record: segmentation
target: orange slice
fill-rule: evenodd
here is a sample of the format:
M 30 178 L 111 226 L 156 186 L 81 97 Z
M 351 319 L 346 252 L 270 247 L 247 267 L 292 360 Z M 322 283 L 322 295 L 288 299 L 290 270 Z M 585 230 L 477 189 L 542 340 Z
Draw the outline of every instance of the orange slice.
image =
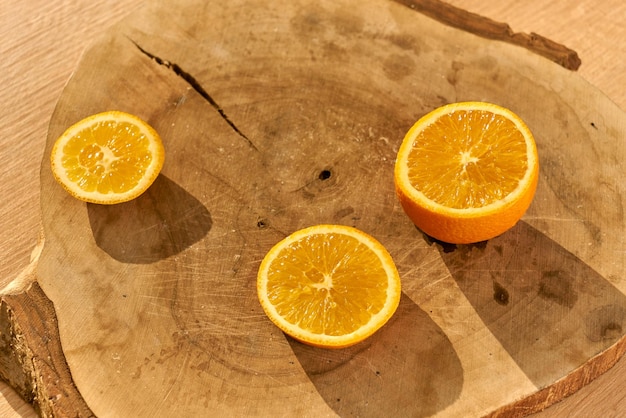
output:
M 269 319 L 287 334 L 304 343 L 315 346 L 329 348 L 347 347 L 362 341 L 373 334 L 388 321 L 398 307 L 401 292 L 400 279 L 393 260 L 385 248 L 375 239 L 361 231 L 351 227 L 336 225 L 319 225 L 297 231 L 274 246 L 263 259 L 258 272 L 257 289 L 260 302 Z
M 116 204 L 134 199 L 146 190 L 156 179 L 163 165 L 164 159 L 164 149 L 158 133 L 148 124 L 136 116 L 118 111 L 109 111 L 90 116 L 78 122 L 66 130 L 56 141 L 51 152 L 51 165 L 53 176 L 72 196 L 87 202 L 102 204 Z
M 508 109 L 493 104 L 480 102 L 464 102 L 443 106 L 420 118 L 406 135 L 397 155 L 394 177 L 398 197 L 404 210 L 416 226 L 432 238 L 451 243 L 472 243 L 487 240 L 503 233 L 515 225 L 531 204 L 537 187 L 539 166 L 536 144 L 530 130 L 520 118 Z

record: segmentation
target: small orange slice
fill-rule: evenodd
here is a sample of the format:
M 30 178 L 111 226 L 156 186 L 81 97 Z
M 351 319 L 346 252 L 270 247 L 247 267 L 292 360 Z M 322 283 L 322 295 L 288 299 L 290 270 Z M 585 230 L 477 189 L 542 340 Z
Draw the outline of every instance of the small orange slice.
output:
M 383 246 L 368 234 L 351 227 L 336 225 L 319 225 L 297 231 L 274 246 L 263 259 L 258 272 L 257 289 L 259 300 L 265 312 L 272 322 L 287 334 L 304 343 L 315 346 L 329 348 L 347 347 L 362 341 L 373 334 L 387 322 L 398 307 L 401 291 L 400 279 L 392 258 Z
M 118 111 L 109 111 L 87 117 L 68 128 L 56 141 L 51 152 L 51 165 L 53 176 L 72 196 L 87 202 L 102 204 L 116 204 L 134 199 L 146 190 L 156 179 L 163 165 L 164 159 L 164 149 L 158 133 L 148 124 L 136 116 Z
M 406 135 L 397 155 L 394 177 L 398 197 L 404 210 L 416 226 L 432 238 L 451 243 L 472 243 L 487 240 L 503 233 L 515 225 L 531 204 L 537 187 L 539 166 L 536 144 L 530 130 L 520 118 L 508 109 L 493 104 L 480 102 L 462 102 L 441 107 L 420 118 Z

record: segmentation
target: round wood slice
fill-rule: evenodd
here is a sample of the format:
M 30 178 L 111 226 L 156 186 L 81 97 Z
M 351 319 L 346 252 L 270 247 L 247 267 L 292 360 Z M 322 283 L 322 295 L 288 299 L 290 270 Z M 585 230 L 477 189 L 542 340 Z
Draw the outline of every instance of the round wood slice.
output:
M 151 417 L 198 416 L 444 416 L 525 415 L 559 401 L 610 367 L 623 354 L 626 329 L 625 233 L 625 114 L 573 72 L 534 52 L 562 61 L 544 50 L 555 46 L 537 36 L 523 38 L 534 51 L 504 42 L 457 29 L 429 17 L 439 10 L 463 27 L 455 11 L 433 2 L 377 0 L 184 1 L 154 2 L 109 30 L 85 54 L 59 100 L 50 124 L 45 156 L 64 129 L 87 115 L 116 108 L 147 119 L 161 134 L 167 152 L 163 171 L 152 187 L 135 201 L 113 206 L 88 205 L 71 197 L 53 180 L 46 156 L 41 169 L 41 206 L 45 243 L 34 274 L 37 282 L 0 315 L 24 315 L 36 308 L 51 329 L 37 332 L 42 341 L 60 341 L 60 348 L 38 347 L 54 355 L 34 357 L 53 371 L 38 375 L 48 399 L 39 399 L 43 411 L 62 407 L 78 415 Z M 406 131 L 423 114 L 445 103 L 470 100 L 490 101 L 511 109 L 525 120 L 537 139 L 541 168 L 536 198 L 522 221 L 502 236 L 476 245 L 452 246 L 431 240 L 412 225 L 395 198 L 393 178 L 395 155 Z M 402 278 L 403 294 L 398 312 L 377 334 L 353 348 L 332 351 L 305 346 L 285 336 L 265 317 L 256 296 L 256 273 L 262 257 L 276 242 L 297 229 L 324 222 L 355 226 L 379 239 L 393 256 Z M 63 387 L 56 394 L 49 384 L 54 380 Z M 24 326 L 11 332 L 28 334 Z M 66 360 L 70 370 L 58 372 Z

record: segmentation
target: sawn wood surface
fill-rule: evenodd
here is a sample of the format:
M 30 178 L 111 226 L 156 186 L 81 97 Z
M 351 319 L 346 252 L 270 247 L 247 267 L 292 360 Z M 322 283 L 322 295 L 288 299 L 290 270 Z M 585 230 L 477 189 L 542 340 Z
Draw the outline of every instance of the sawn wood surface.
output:
M 39 332 L 61 341 L 62 353 L 51 346 L 53 380 L 43 376 L 43 411 L 67 408 L 99 416 L 198 416 L 209 410 L 237 416 L 351 416 L 469 416 L 532 413 L 568 395 L 613 365 L 622 354 L 626 300 L 624 293 L 624 113 L 577 74 L 528 49 L 482 38 L 437 22 L 396 1 L 374 0 L 354 4 L 346 0 L 310 2 L 198 2 L 154 3 L 106 32 L 84 55 L 54 110 L 44 156 L 65 127 L 88 114 L 113 108 L 132 112 L 148 120 L 163 136 L 167 154 L 163 174 L 145 195 L 127 204 L 105 207 L 77 202 L 54 183 L 44 157 L 41 175 L 41 207 L 45 238 L 30 290 L 6 298 L 8 322 L 18 326 L 4 334 L 29 334 L 19 316 L 33 307 L 58 321 L 58 338 L 52 329 Z M 412 226 L 394 198 L 392 175 L 394 156 L 404 133 L 418 117 L 442 103 L 486 99 L 518 112 L 536 135 L 542 173 L 537 196 L 525 218 L 512 230 L 484 244 L 454 247 L 431 241 Z M 263 315 L 255 295 L 255 270 L 266 251 L 279 239 L 303 226 L 329 222 L 353 225 L 377 237 L 393 255 L 404 282 L 400 310 L 386 327 L 361 345 L 341 351 L 312 350 L 285 337 Z M 58 398 L 50 381 L 61 382 Z

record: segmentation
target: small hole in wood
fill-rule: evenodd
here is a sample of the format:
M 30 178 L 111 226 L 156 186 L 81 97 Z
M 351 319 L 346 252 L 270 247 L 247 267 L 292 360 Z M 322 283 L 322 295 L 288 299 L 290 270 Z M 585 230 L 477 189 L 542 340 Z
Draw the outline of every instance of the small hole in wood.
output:
M 331 177 L 331 173 L 330 170 L 322 170 L 319 174 L 318 178 L 323 181 L 328 179 Z

